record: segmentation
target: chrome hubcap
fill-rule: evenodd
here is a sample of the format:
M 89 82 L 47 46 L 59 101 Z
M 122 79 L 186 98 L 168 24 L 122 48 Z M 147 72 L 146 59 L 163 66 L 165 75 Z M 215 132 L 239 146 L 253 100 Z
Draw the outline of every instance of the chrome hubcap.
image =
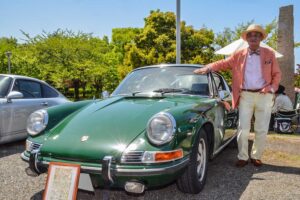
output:
M 204 139 L 201 138 L 199 142 L 198 150 L 197 155 L 197 164 L 198 162 L 197 170 L 198 180 L 201 181 L 203 180 L 206 166 L 206 147 Z

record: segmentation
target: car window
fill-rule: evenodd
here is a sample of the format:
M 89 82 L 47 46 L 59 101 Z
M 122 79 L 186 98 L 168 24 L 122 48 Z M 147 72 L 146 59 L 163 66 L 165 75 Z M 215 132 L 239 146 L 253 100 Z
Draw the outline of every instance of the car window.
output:
M 221 77 L 216 74 L 213 74 L 213 76 L 217 90 L 217 91 L 226 90 L 225 86 L 221 78 Z
M 23 98 L 40 98 L 42 97 L 41 84 L 37 82 L 29 80 L 17 79 L 15 82 L 13 89 L 14 91 L 18 91 L 22 93 L 23 94 Z
M 157 91 L 161 89 L 166 89 L 166 88 L 175 90 L 182 91 L 181 94 L 209 95 L 208 79 L 206 75 L 198 75 L 193 72 L 196 68 L 192 67 L 186 67 L 161 67 L 145 68 L 134 71 L 129 75 L 127 76 L 113 93 L 112 95 L 117 95 L 132 94 L 136 92 L 144 92 L 144 93 Z
M 11 77 L 1 76 L 0 77 L 0 98 L 2 98 L 6 97 L 12 81 L 12 78 Z
M 55 90 L 48 86 L 44 84 L 42 84 L 43 94 L 43 98 L 51 98 L 58 97 L 59 95 Z

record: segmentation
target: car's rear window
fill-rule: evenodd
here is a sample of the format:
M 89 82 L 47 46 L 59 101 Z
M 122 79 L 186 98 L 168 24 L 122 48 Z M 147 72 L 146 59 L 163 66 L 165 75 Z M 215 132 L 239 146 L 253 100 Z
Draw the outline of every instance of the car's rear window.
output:
M 59 96 L 59 94 L 54 90 L 48 86 L 43 84 L 42 86 L 43 88 L 43 98 L 54 98 Z

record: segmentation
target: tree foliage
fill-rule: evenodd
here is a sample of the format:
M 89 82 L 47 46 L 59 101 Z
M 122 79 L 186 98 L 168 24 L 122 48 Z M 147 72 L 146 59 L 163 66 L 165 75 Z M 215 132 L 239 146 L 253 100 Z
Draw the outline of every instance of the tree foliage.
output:
M 124 64 L 133 68 L 135 68 L 146 65 L 150 65 L 162 63 L 175 63 L 176 57 L 176 21 L 175 14 L 171 12 L 161 12 L 157 10 L 155 11 L 151 11 L 150 15 L 145 20 L 145 25 L 141 32 L 135 36 L 133 42 L 129 43 L 125 46 L 125 53 Z M 187 26 L 184 20 L 181 24 L 181 57 L 182 63 L 198 63 L 205 64 L 210 62 L 213 57 L 214 48 L 212 47 L 214 40 L 214 32 L 204 27 L 198 30 L 195 29 L 191 26 Z

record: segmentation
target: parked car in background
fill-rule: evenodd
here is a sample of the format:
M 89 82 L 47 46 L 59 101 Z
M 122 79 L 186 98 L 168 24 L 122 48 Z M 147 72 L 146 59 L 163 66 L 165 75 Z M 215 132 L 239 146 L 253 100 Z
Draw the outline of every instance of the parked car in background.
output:
M 33 112 L 42 108 L 45 108 L 64 103 L 69 102 L 64 96 L 55 89 L 43 81 L 33 78 L 23 76 L 15 75 L 0 74 L 0 144 L 1 144 L 17 140 L 25 139 L 27 136 L 26 125 L 29 115 Z
M 150 66 L 136 69 L 128 75 L 108 98 L 100 100 L 94 100 L 71 103 L 37 111 L 30 116 L 28 121 L 27 130 L 30 135 L 26 142 L 26 149 L 21 156 L 24 161 L 29 162 L 29 166 L 26 170 L 28 175 L 36 175 L 46 172 L 50 162 L 72 163 L 81 165 L 81 173 L 88 174 L 94 188 L 105 187 L 122 188 L 131 193 L 143 193 L 145 189 L 165 185 L 176 180 L 179 189 L 186 193 L 197 193 L 201 191 L 205 183 L 207 174 L 208 160 L 216 155 L 227 145 L 236 138 L 238 117 L 237 110 L 228 108 L 231 103 L 231 94 L 228 86 L 223 77 L 217 73 L 210 73 L 206 75 L 193 74 L 194 70 L 203 66 L 197 65 L 175 65 Z

